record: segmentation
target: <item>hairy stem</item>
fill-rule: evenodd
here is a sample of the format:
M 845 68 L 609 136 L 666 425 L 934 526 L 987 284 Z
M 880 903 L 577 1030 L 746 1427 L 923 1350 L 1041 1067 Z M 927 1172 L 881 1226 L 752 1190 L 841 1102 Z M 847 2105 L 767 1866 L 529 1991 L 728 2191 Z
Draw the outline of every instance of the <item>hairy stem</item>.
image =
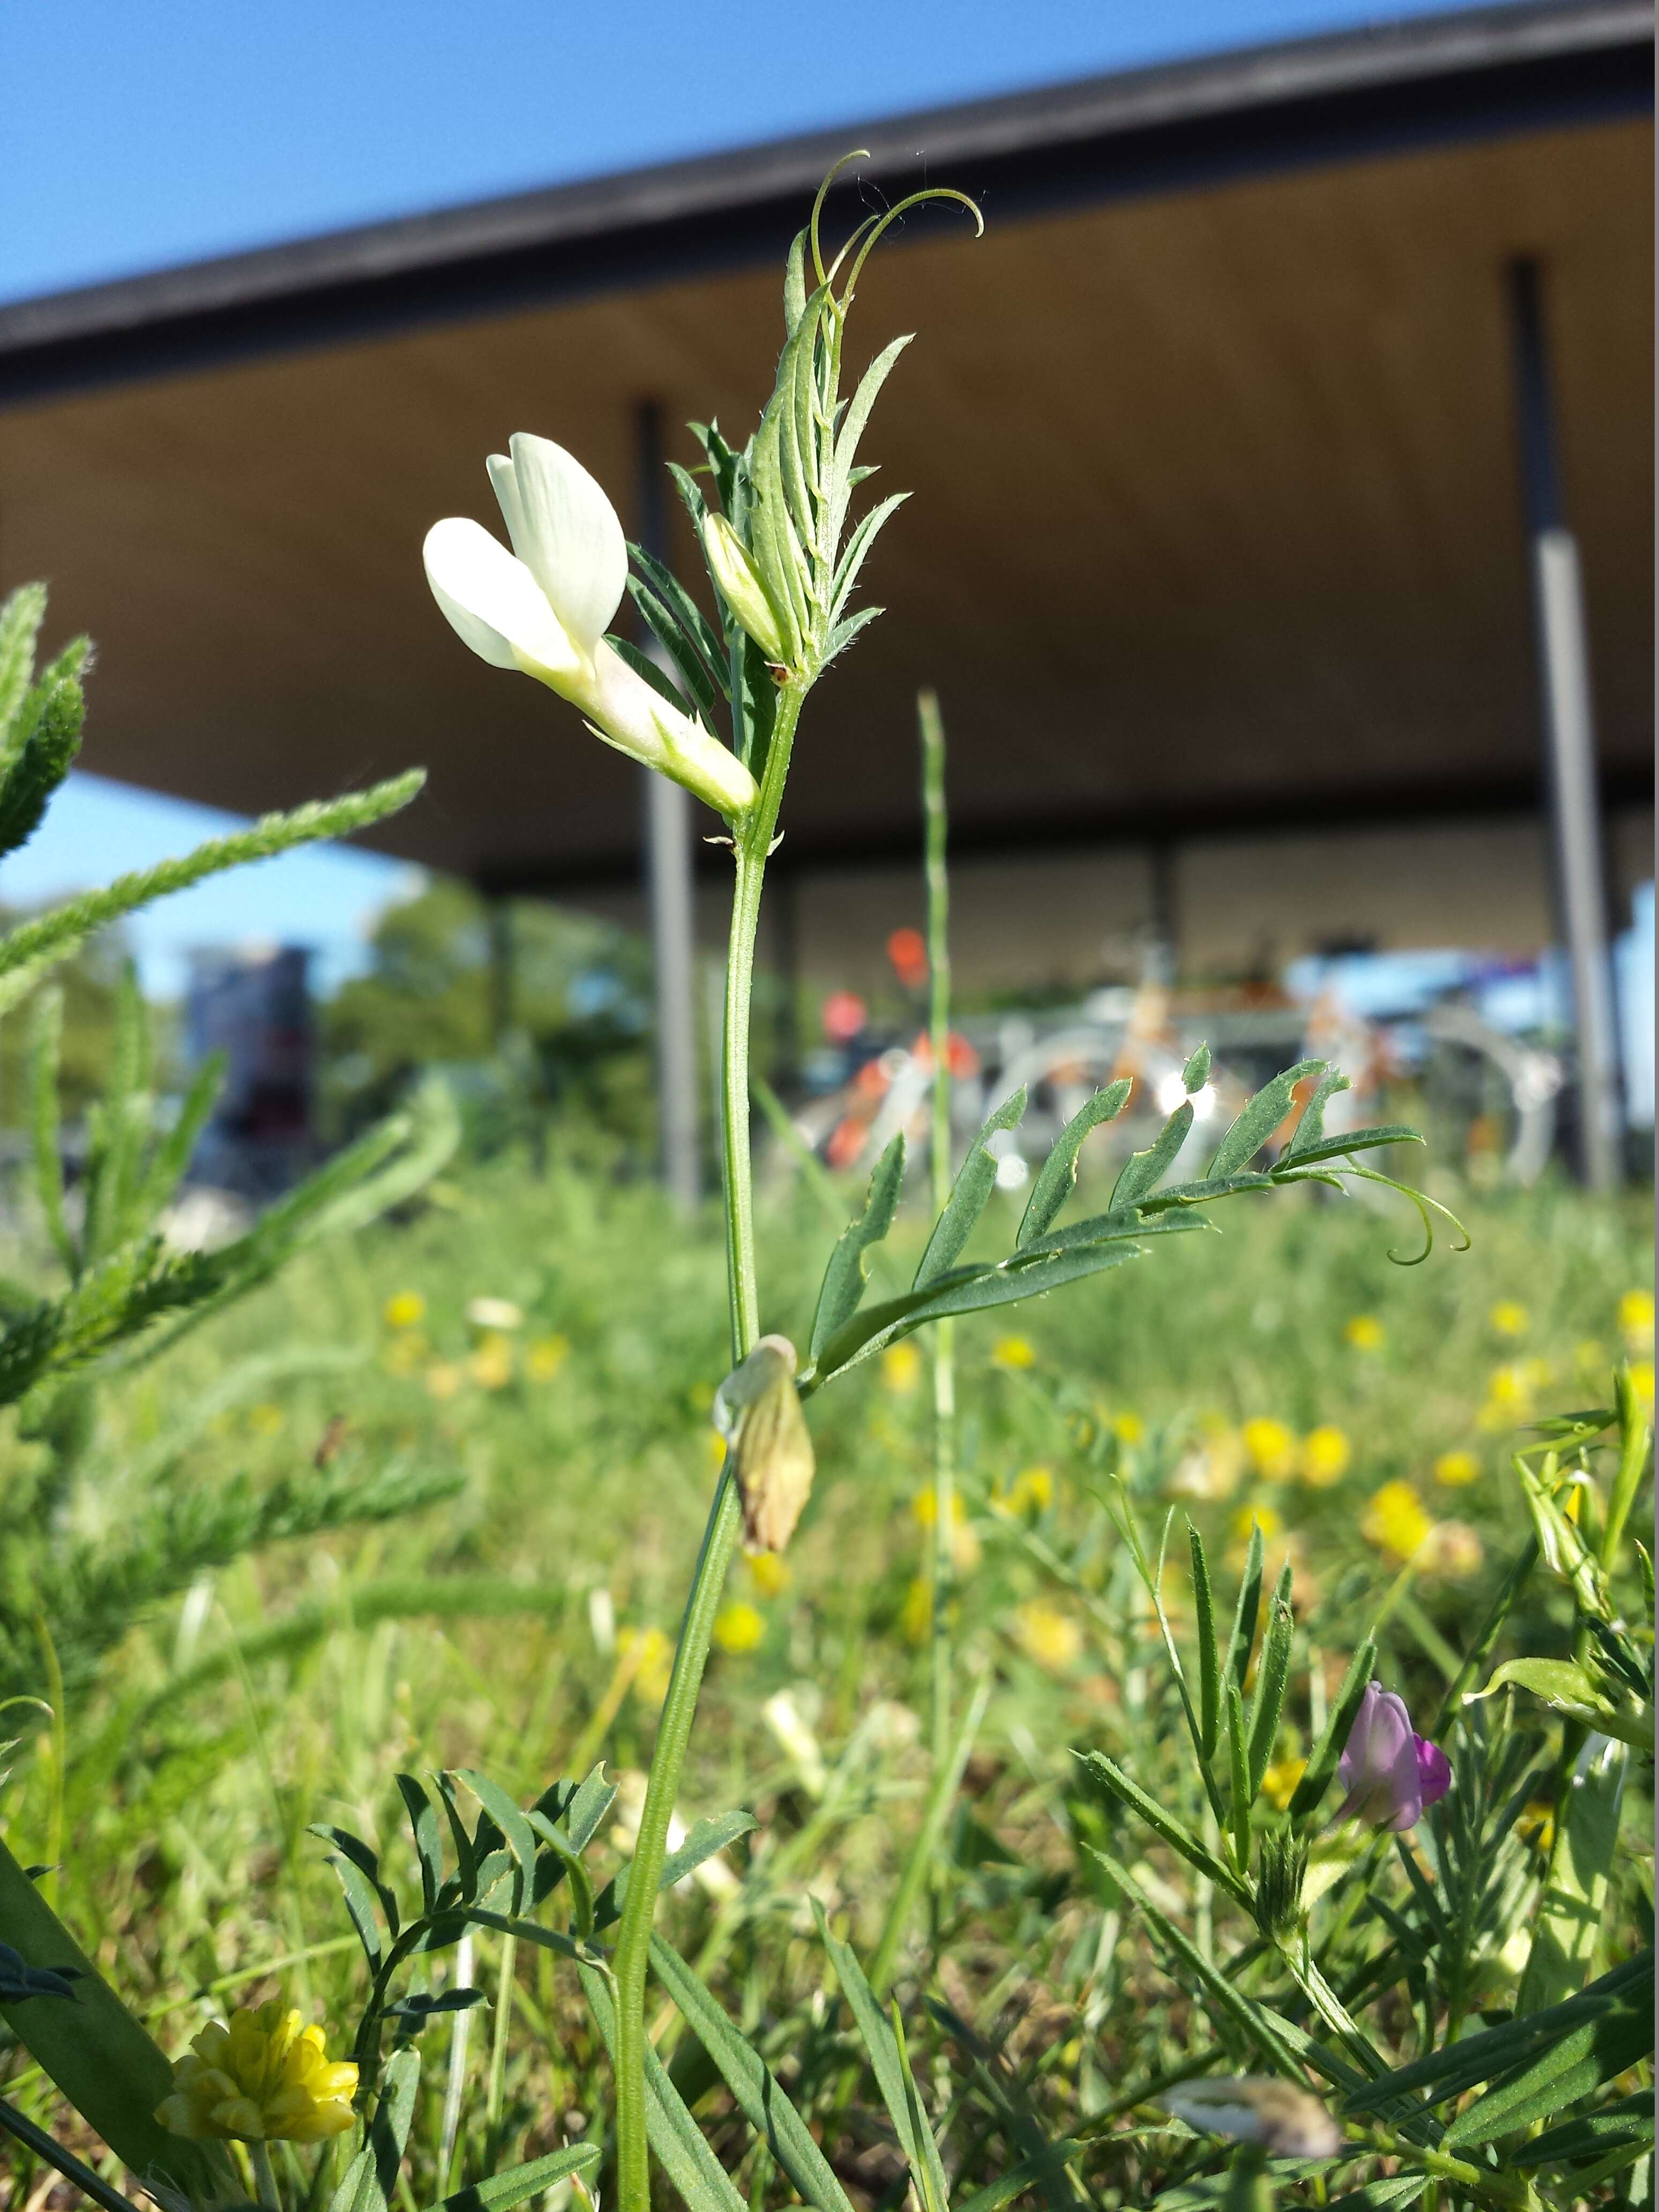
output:
M 918 696 L 926 829 L 926 866 L 929 977 L 929 1036 L 933 1072 L 930 1168 L 933 1215 L 938 1219 L 948 1200 L 951 1184 L 951 1132 L 949 890 L 946 856 L 947 818 L 945 787 L 945 737 L 937 696 L 930 688 Z M 936 1775 L 950 1756 L 951 1680 L 951 1610 L 954 1579 L 955 1464 L 954 1325 L 945 1319 L 933 1331 L 932 1368 L 933 1398 L 933 1520 L 931 1583 L 931 1754 Z
M 614 1956 L 617 2008 L 614 2057 L 618 2212 L 649 2212 L 650 2176 L 646 2125 L 646 2008 L 650 1937 L 671 1824 L 721 1592 L 741 1523 L 741 1503 L 729 1460 L 717 1483 L 682 1626 L 653 1753 Z M 726 985 L 721 1091 L 722 1146 L 732 1352 L 734 1365 L 748 1354 L 759 1332 L 759 1303 L 755 1258 L 750 1135 L 749 1045 L 754 953 L 766 862 L 774 836 L 801 701 L 798 690 L 781 693 L 755 811 L 734 832 L 735 876 Z

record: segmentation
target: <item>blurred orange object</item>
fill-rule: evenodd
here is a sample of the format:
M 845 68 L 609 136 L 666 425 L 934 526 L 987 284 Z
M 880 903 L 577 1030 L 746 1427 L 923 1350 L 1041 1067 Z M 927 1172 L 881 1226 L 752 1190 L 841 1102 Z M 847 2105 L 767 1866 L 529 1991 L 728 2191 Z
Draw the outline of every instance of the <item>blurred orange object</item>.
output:
M 846 1044 L 861 1033 L 867 1024 L 868 1012 L 864 1001 L 851 991 L 839 990 L 831 994 L 824 1001 L 821 1018 L 824 1036 L 832 1042 Z
M 926 944 L 921 932 L 913 927 L 905 927 L 892 931 L 887 941 L 887 953 L 899 981 L 905 989 L 915 991 L 926 987 L 929 976 L 929 963 Z

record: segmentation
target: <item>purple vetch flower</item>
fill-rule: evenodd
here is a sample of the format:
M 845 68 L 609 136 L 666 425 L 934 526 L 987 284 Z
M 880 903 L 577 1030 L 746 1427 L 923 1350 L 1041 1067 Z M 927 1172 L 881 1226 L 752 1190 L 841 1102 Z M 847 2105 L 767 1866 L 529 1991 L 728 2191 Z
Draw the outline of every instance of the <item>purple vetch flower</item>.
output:
M 1338 1780 L 1346 1793 L 1334 1820 L 1358 1818 L 1391 1833 L 1411 1829 L 1425 1811 L 1445 1796 L 1451 1781 L 1451 1764 L 1439 1747 L 1414 1732 L 1404 1699 L 1372 1681 L 1364 1692 L 1338 1768 Z

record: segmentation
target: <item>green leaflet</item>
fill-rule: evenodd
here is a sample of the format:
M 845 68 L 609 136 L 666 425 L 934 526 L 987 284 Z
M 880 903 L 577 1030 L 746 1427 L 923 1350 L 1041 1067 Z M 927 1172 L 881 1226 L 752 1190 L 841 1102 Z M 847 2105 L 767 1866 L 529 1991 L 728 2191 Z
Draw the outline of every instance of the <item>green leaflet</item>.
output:
M 1294 1620 L 1290 1603 L 1291 1568 L 1288 1560 L 1283 1569 L 1270 1605 L 1267 1627 L 1250 1710 L 1248 1759 L 1249 1786 L 1252 1802 L 1259 1792 L 1277 1734 L 1287 1684 L 1294 1632 Z
M 1211 1582 L 1202 1538 L 1189 1520 L 1187 1523 L 1199 1652 L 1200 1755 L 1206 1762 L 1212 1758 L 1218 1741 L 1220 1671 Z
M 1652 2005 L 1622 2001 L 1611 2005 L 1598 2016 L 1582 2021 L 1509 2081 L 1490 2092 L 1447 2125 L 1445 2146 L 1483 2143 L 1527 2127 L 1559 2112 L 1654 2053 L 1655 2044 Z
M 1374 1673 L 1376 1659 L 1376 1639 L 1368 1637 L 1355 1653 L 1337 1698 L 1328 1710 L 1326 1724 L 1309 1759 L 1307 1765 L 1291 1798 L 1289 1811 L 1292 1824 L 1304 1825 L 1316 1812 L 1336 1771 L 1355 1717 Z
M 1523 2168 L 1582 2163 L 1626 2146 L 1651 2147 L 1655 2136 L 1654 2098 L 1651 2089 L 1640 2090 L 1604 2108 L 1558 2125 L 1509 2153 L 1512 2164 Z
M 1249 1099 L 1223 1138 L 1206 1174 L 1210 1180 L 1243 1170 L 1290 1111 L 1295 1085 L 1309 1075 L 1324 1071 L 1324 1062 L 1309 1059 L 1283 1071 Z
M 1035 1182 L 1016 1239 L 1016 1250 L 1022 1250 L 1045 1237 L 1076 1185 L 1078 1156 L 1085 1139 L 1097 1127 L 1115 1116 L 1122 1109 L 1133 1087 L 1130 1080 L 1125 1078 L 1097 1091 L 1069 1122 L 1057 1139 Z
M 686 2021 L 719 2069 L 739 2107 L 805 2203 L 822 2212 L 852 2212 L 850 2203 L 808 2128 L 766 2065 L 684 1960 L 659 1933 L 650 1938 L 653 1968 Z
M 659 1889 L 665 1893 L 710 1858 L 757 1826 L 753 1815 L 743 1810 L 698 1820 L 678 1850 L 665 1858 Z M 598 1896 L 594 1906 L 594 1928 L 601 1929 L 619 1918 L 627 1892 L 629 1868 L 624 1867 Z
M 998 1161 L 987 1149 L 990 1137 L 1017 1127 L 1025 1110 L 1026 1093 L 1023 1086 L 999 1106 L 979 1131 L 952 1184 L 950 1196 L 932 1232 L 913 1280 L 913 1291 L 929 1289 L 953 1267 L 984 1211 L 995 1184 Z
M 905 1161 L 905 1142 L 902 1132 L 892 1139 L 872 1172 L 863 1211 L 846 1230 L 836 1245 L 823 1278 L 815 1314 L 810 1343 L 810 1357 L 816 1363 L 827 1343 L 850 1321 L 860 1303 L 867 1281 L 867 1250 L 886 1237 L 893 1221 L 902 1182 Z
M 1113 1212 L 1133 1206 L 1153 1190 L 1180 1151 L 1192 1126 L 1194 1110 L 1188 1101 L 1176 1109 L 1151 1148 L 1133 1154 L 1120 1173 L 1111 1194 L 1110 1207 Z
M 851 1948 L 831 1936 L 822 1906 L 815 1898 L 811 1902 L 818 1931 L 836 1971 L 902 2148 L 924 2204 L 931 2190 L 942 2207 L 948 2203 L 948 2191 L 933 2134 L 925 2116 L 913 2109 L 908 2067 L 896 2039 Z

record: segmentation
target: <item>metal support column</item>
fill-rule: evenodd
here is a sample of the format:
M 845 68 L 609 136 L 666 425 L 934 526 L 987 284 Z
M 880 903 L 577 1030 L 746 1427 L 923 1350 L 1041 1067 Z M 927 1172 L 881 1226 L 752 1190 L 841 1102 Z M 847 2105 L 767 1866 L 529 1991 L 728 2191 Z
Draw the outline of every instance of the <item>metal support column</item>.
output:
M 1591 1188 L 1610 1189 L 1620 1180 L 1622 1139 L 1619 1066 L 1612 992 L 1587 634 L 1577 544 L 1565 521 L 1543 317 L 1541 273 L 1536 261 L 1522 260 L 1510 273 L 1522 482 L 1559 921 L 1570 965 L 1579 1074 L 1578 1170 Z
M 691 802 L 685 788 L 648 769 L 641 769 L 646 874 L 653 963 L 656 1064 L 661 1174 L 669 1193 L 687 1210 L 696 1206 L 700 1192 L 700 1124 L 694 984 L 695 929 Z M 663 494 L 663 446 L 660 408 L 650 402 L 641 404 L 636 416 L 639 543 L 659 558 L 666 558 L 666 521 Z M 649 650 L 654 643 L 646 632 L 641 641 Z

